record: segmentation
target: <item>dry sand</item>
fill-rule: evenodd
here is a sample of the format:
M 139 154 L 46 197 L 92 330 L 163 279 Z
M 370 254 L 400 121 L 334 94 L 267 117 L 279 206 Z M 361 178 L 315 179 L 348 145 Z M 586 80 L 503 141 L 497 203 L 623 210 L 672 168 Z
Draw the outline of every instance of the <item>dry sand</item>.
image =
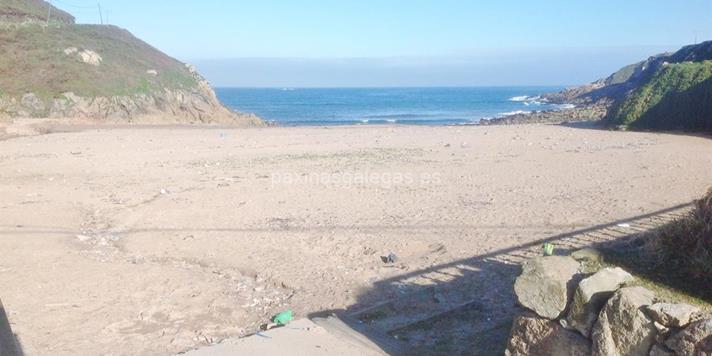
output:
M 477 256 L 565 232 L 669 207 L 699 197 L 712 183 L 712 142 L 709 138 L 667 134 L 616 132 L 555 126 L 458 127 L 367 127 L 222 129 L 218 128 L 113 128 L 0 140 L 0 298 L 27 354 L 170 354 L 250 332 L 275 313 L 291 307 L 300 318 L 316 311 L 364 306 L 398 295 L 400 286 L 387 287 L 378 283 L 406 273 L 413 275 L 426 268 Z M 394 252 L 398 262 L 386 265 L 380 257 Z

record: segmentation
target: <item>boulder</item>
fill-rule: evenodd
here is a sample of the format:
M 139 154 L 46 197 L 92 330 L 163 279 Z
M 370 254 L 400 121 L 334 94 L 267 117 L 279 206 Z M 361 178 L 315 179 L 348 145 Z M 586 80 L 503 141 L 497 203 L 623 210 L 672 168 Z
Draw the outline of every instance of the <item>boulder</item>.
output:
M 591 331 L 598 317 L 599 313 L 608 300 L 621 286 L 634 280 L 633 276 L 619 267 L 602 269 L 591 276 L 582 280 L 576 289 L 570 309 L 567 318 L 567 324 L 577 330 L 586 337 L 590 336 Z
M 685 329 L 670 337 L 664 344 L 678 355 L 698 355 L 702 356 L 707 355 L 712 355 L 712 319 L 706 319 L 694 322 L 688 325 Z
M 515 281 L 514 289 L 518 300 L 521 305 L 533 311 L 540 316 L 550 319 L 556 319 L 564 312 L 573 294 L 574 288 L 579 276 L 579 263 L 567 256 L 548 256 L 546 257 L 536 257 L 525 262 L 522 267 L 522 273 Z
M 592 355 L 609 356 L 647 356 L 655 341 L 657 331 L 652 320 L 648 319 L 643 310 L 644 306 L 652 304 L 655 297 L 653 292 L 638 286 L 621 288 L 613 294 L 600 313 L 591 335 L 593 344 Z
M 505 354 L 507 356 L 544 355 L 553 356 L 588 356 L 591 352 L 590 342 L 579 334 L 565 329 L 555 322 L 547 319 L 542 318 L 533 313 L 528 312 L 521 315 L 514 321 L 510 339 Z
M 683 327 L 694 321 L 702 319 L 703 315 L 698 307 L 683 303 L 657 303 L 645 308 L 648 314 L 652 319 L 665 326 L 679 328 Z
M 88 64 L 95 66 L 99 66 L 101 63 L 103 59 L 99 54 L 91 50 L 84 50 L 79 52 L 78 51 L 78 56 L 81 61 Z

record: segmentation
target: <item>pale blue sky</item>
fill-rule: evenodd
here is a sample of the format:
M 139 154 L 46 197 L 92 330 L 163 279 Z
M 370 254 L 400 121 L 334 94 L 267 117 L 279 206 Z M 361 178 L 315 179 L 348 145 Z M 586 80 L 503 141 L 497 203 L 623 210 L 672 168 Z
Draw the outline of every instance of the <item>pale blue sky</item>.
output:
M 329 86 L 575 84 L 596 79 L 632 61 L 639 60 L 660 51 L 676 49 L 683 45 L 712 38 L 712 0 L 599 0 L 595 1 L 561 0 L 540 1 L 410 0 L 324 0 L 284 1 L 268 0 L 253 1 L 183 0 L 100 0 L 110 23 L 123 27 L 172 56 L 196 64 L 214 84 L 244 86 Z M 54 5 L 73 13 L 81 23 L 97 23 L 99 18 L 95 0 L 53 0 Z

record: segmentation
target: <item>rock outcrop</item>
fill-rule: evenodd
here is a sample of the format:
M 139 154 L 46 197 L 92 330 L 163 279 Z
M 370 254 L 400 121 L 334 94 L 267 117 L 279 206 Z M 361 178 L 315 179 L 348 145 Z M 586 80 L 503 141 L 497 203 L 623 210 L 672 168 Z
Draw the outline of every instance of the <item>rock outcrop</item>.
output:
M 522 273 L 514 287 L 520 304 L 528 309 L 514 320 L 505 355 L 569 355 L 622 356 L 699 356 L 712 355 L 712 316 L 703 313 L 696 307 L 682 303 L 659 303 L 653 292 L 641 286 L 626 286 L 635 282 L 634 276 L 619 268 L 603 268 L 579 281 L 579 272 L 584 266 L 570 263 L 575 259 L 569 257 L 554 256 L 533 258 L 524 264 Z M 562 307 L 559 303 L 563 294 L 562 286 L 567 278 L 574 283 L 576 295 Z M 583 265 L 596 259 L 599 254 L 594 250 L 588 249 L 574 254 Z M 550 317 L 559 310 L 569 310 L 565 318 Z M 551 304 L 550 299 L 557 301 Z
M 115 26 L 75 24 L 72 16 L 41 0 L 0 0 L 0 26 L 3 30 L 3 39 L 0 43 L 0 52 L 10 54 L 2 58 L 3 73 L 0 77 L 0 118 L 32 118 L 71 119 L 82 122 L 137 123 L 213 123 L 247 125 L 258 125 L 263 122 L 255 116 L 233 112 L 222 105 L 207 81 L 196 72 L 194 68 L 174 59 L 124 30 Z M 48 12 L 52 15 L 50 21 L 46 21 Z
M 483 119 L 477 124 L 482 125 L 505 125 L 528 124 L 558 124 L 566 122 L 595 121 L 600 120 L 605 117 L 610 107 L 610 101 L 603 101 L 592 104 L 583 104 L 574 108 L 558 110 L 537 111 L 529 113 L 520 113 L 489 119 Z
M 642 287 L 627 287 L 617 291 L 604 307 L 592 332 L 593 348 L 592 354 L 598 356 L 647 356 L 655 341 L 657 330 L 650 319 L 643 313 L 643 307 L 653 303 L 655 297 L 652 292 Z

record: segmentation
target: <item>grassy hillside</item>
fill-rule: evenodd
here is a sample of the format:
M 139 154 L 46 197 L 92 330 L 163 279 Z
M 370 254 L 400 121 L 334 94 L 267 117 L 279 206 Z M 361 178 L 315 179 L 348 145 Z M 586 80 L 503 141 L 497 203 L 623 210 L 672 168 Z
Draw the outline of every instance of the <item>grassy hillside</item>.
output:
M 712 61 L 706 60 L 699 62 L 690 62 L 672 63 L 665 65 L 655 73 L 651 79 L 632 92 L 614 108 L 607 123 L 613 125 L 626 125 L 634 128 L 712 130 L 712 73 Z
M 81 96 L 109 96 L 145 93 L 162 88 L 180 89 L 191 88 L 197 85 L 194 77 L 182 63 L 173 59 L 133 36 L 129 32 L 113 26 L 81 25 L 69 25 L 58 27 L 49 27 L 45 31 L 35 26 L 22 26 L 0 31 L 0 52 L 4 53 L 0 58 L 0 69 L 9 75 L 0 76 L 0 93 L 12 95 L 21 95 L 31 91 L 41 97 L 56 96 L 69 91 Z M 103 60 L 99 66 L 88 65 L 80 60 L 74 55 L 66 55 L 64 50 L 72 47 L 94 51 L 100 54 Z M 157 70 L 158 76 L 150 75 L 147 70 Z
M 94 25 L 76 25 L 72 16 L 41 0 L 0 0 L 0 96 L 0 118 L 52 118 L 122 122 L 215 122 L 253 125 L 262 123 L 256 116 L 236 113 L 223 106 L 208 83 L 191 68 L 135 37 L 127 31 L 114 26 Z M 48 11 L 52 15 L 47 23 Z
M 0 3 L 0 20 L 7 22 L 10 21 L 14 22 L 33 21 L 46 21 L 47 19 L 49 4 L 42 0 L 2 0 Z M 51 7 L 51 11 L 49 11 L 51 22 L 56 22 L 68 24 L 73 24 L 75 20 L 73 16 L 55 7 Z
M 614 104 L 604 120 L 607 125 L 638 129 L 712 131 L 712 40 L 695 45 L 686 46 L 674 53 L 655 56 L 637 66 L 641 68 L 638 74 L 633 74 L 624 84 L 625 90 L 615 98 Z
M 190 89 L 198 85 L 195 77 L 182 63 L 170 57 L 135 37 L 127 31 L 114 26 L 76 25 L 72 16 L 42 0 L 0 0 L 0 23 L 5 25 L 0 33 L 0 69 L 3 74 L 0 78 L 0 95 L 20 96 L 26 93 L 33 93 L 42 98 L 58 97 L 65 92 L 71 92 L 83 97 L 106 96 L 122 96 L 168 89 Z M 103 58 L 99 66 L 86 64 L 76 53 L 64 53 L 68 48 L 76 48 L 78 52 L 88 50 L 98 53 Z M 50 26 L 45 26 L 49 7 L 52 20 Z

